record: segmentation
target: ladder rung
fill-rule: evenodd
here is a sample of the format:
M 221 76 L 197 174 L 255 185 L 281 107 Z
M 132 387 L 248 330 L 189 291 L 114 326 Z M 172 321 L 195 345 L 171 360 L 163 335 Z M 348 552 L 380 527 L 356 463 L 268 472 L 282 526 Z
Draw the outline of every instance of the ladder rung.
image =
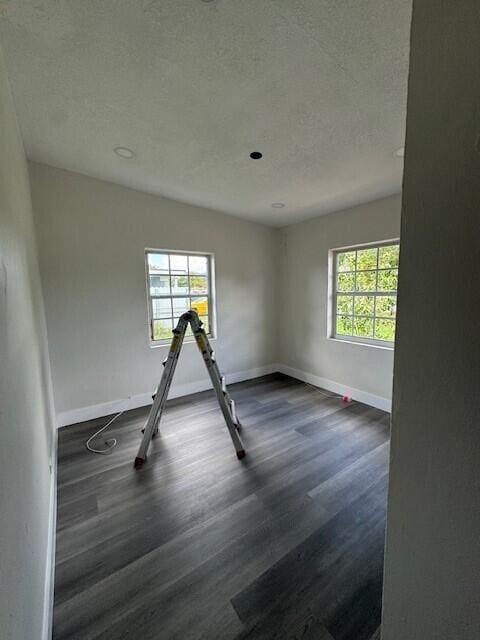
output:
M 198 330 L 197 325 L 201 327 L 201 323 L 196 312 L 192 310 L 181 316 L 176 327 L 173 331 L 173 336 L 168 355 L 162 363 L 164 369 L 161 381 L 152 397 L 153 403 L 147 421 L 143 430 L 143 436 L 135 462 L 135 467 L 140 468 L 147 458 L 150 441 L 158 432 L 163 409 L 167 400 L 169 390 L 185 335 L 189 323 L 197 341 L 197 345 L 201 353 L 212 382 L 239 460 L 244 457 L 245 453 L 242 443 L 238 435 L 239 422 L 235 410 L 235 404 L 228 393 L 225 376 L 221 374 L 215 359 L 215 352 L 211 347 L 207 337 L 203 329 Z

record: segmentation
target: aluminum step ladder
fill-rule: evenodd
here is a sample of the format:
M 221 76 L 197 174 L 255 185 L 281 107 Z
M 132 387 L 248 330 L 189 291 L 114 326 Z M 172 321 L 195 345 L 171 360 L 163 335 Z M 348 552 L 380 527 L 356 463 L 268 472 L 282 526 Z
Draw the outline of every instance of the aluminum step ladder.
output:
M 141 467 L 146 460 L 149 446 L 151 441 L 158 433 L 161 418 L 185 336 L 185 332 L 190 324 L 195 340 L 204 360 L 208 372 L 239 460 L 245 457 L 245 451 L 238 433 L 242 427 L 236 415 L 235 404 L 228 392 L 224 377 L 220 373 L 215 359 L 215 355 L 196 311 L 190 310 L 181 315 L 176 327 L 173 331 L 173 337 L 168 356 L 163 363 L 164 369 L 161 380 L 153 399 L 153 403 L 147 421 L 143 430 L 143 437 L 134 464 L 135 468 Z

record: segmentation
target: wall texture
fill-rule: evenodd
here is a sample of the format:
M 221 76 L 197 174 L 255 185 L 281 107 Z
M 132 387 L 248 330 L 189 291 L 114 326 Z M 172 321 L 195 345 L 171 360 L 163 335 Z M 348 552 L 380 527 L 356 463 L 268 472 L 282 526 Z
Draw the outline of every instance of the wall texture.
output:
M 44 314 L 34 235 L 27 167 L 6 74 L 0 54 L 0 395 L 0 626 L 0 636 L 6 640 L 37 640 L 48 635 L 51 575 L 53 507 L 54 503 L 53 472 L 54 419 Z
M 168 347 L 150 347 L 148 338 L 144 262 L 145 247 L 165 249 L 214 252 L 216 265 L 217 338 L 213 343 L 222 372 L 240 377 L 252 377 L 267 371 L 275 359 L 276 327 L 273 311 L 277 302 L 276 291 L 277 275 L 276 230 L 207 210 L 179 203 L 44 165 L 30 164 L 30 172 L 38 235 L 41 270 L 45 296 L 56 409 L 63 425 L 119 408 L 146 404 L 160 377 Z M 172 388 L 172 393 L 195 391 L 209 386 L 203 362 L 194 343 L 184 346 Z M 71 411 L 94 406 L 88 411 Z
M 282 370 L 340 392 L 342 388 L 353 392 L 354 397 L 387 409 L 390 405 L 393 367 L 393 350 L 327 339 L 328 255 L 330 249 L 351 245 L 398 238 L 400 227 L 400 196 L 395 196 L 290 226 L 281 230 L 280 247 L 281 279 L 280 292 L 280 335 L 278 361 L 287 366 Z
M 480 638 L 480 430 L 480 349 L 479 330 L 480 254 L 480 73 L 480 6 L 477 0 L 416 0 L 413 14 L 401 244 L 398 330 L 396 355 L 384 597 L 383 640 L 472 640 Z

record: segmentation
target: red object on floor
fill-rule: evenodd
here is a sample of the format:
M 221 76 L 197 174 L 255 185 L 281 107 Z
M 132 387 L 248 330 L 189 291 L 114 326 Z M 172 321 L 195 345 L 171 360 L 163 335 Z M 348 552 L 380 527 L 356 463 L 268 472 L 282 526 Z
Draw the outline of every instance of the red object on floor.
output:
M 342 399 L 343 399 L 344 402 L 348 403 L 352 401 L 352 398 L 350 396 L 346 395 L 344 395 Z

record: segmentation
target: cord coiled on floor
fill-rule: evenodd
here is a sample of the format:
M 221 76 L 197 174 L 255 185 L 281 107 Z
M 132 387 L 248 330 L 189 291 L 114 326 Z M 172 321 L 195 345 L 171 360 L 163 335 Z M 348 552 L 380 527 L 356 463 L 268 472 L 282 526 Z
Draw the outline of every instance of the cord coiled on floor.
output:
M 85 445 L 88 451 L 98 454 L 109 454 L 117 444 L 117 439 L 113 438 L 105 440 L 104 443 L 107 448 L 105 449 L 96 449 L 90 446 L 90 442 L 98 436 L 103 432 L 119 417 L 123 414 L 123 410 L 113 417 L 110 421 L 97 431 L 86 441 Z

